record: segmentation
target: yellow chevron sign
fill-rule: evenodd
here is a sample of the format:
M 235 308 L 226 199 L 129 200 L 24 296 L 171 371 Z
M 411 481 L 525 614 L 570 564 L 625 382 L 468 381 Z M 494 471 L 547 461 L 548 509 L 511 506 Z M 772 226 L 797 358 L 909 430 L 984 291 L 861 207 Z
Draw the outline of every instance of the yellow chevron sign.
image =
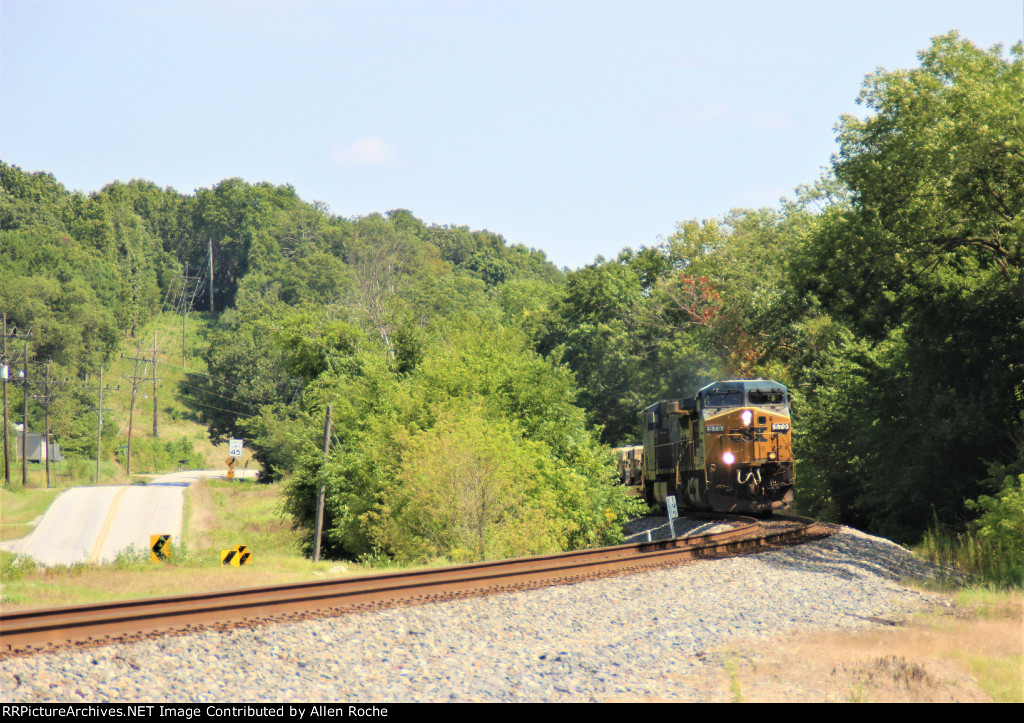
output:
M 165 534 L 161 535 L 150 535 L 151 547 L 151 560 L 155 562 L 161 562 L 169 559 L 172 555 L 172 547 L 170 543 L 171 534 Z
M 251 556 L 251 552 L 247 550 L 246 545 L 237 545 L 229 550 L 221 550 L 221 561 L 222 565 L 240 566 L 246 564 L 249 560 Z

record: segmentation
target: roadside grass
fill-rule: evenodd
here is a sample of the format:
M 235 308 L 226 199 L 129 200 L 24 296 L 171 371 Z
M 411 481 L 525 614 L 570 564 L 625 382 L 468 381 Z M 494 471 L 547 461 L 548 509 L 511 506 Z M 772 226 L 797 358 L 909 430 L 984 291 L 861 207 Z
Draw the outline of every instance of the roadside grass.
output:
M 50 490 L 59 490 L 71 487 L 95 485 L 96 469 L 95 458 L 86 459 L 69 454 L 65 459 L 59 462 L 51 460 L 50 471 Z M 23 486 L 20 461 L 12 460 L 11 485 L 1 489 L 20 490 L 47 490 L 45 465 L 31 461 L 26 467 L 25 483 Z M 103 484 L 125 484 L 129 483 L 116 461 L 101 459 L 100 477 Z
M 297 534 L 292 528 L 290 519 L 282 511 L 279 485 L 272 485 L 243 480 L 234 481 L 206 479 L 190 486 L 187 496 L 185 530 L 189 556 L 198 563 L 220 567 L 220 551 L 244 544 L 253 555 L 248 564 L 252 565 L 259 559 L 265 560 L 277 570 L 305 571 L 308 561 L 300 554 Z
M 61 490 L 53 489 L 24 489 L 18 488 L 0 488 L 0 541 L 18 539 L 30 534 L 33 528 L 32 522 L 42 516 Z

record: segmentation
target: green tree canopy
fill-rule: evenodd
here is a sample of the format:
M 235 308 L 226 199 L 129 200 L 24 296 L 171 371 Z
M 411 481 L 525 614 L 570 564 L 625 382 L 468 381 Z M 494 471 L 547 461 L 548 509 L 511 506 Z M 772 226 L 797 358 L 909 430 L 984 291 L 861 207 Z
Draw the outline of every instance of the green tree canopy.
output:
M 1024 48 L 1019 42 L 1006 57 L 1000 46 L 984 51 L 953 32 L 934 39 L 930 48 L 920 54 L 921 68 L 903 71 L 879 71 L 866 79 L 859 101 L 871 111 L 864 120 L 844 115 L 839 125 L 839 152 L 833 167 L 837 178 L 852 189 L 857 219 L 869 236 L 871 257 L 907 255 L 931 264 L 947 263 L 966 254 L 977 258 L 984 266 L 995 266 L 1007 281 L 1016 284 L 1018 296 L 1024 301 L 1024 278 L 1021 274 L 1024 239 Z

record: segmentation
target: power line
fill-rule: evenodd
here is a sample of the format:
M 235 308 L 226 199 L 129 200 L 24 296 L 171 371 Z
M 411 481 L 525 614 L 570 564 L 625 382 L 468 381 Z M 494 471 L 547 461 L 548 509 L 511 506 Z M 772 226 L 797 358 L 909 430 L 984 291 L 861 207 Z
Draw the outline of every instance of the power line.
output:
M 177 300 L 174 307 L 176 312 L 182 314 L 182 368 L 186 368 L 186 323 L 187 313 L 191 311 L 194 300 L 198 292 L 202 287 L 203 280 L 201 276 L 189 276 L 188 271 L 188 264 L 186 261 L 181 277 L 174 277 L 180 281 L 180 287 L 176 292 Z M 169 286 L 165 301 L 165 306 L 170 297 L 171 291 L 175 286 Z
M 254 418 L 260 415 L 241 412 L 222 408 L 192 400 L 190 400 L 190 404 L 197 406 L 224 412 L 235 415 L 236 416 L 248 418 Z
M 270 399 L 262 398 L 255 402 L 244 401 L 233 397 L 229 397 L 212 391 L 206 388 L 193 386 L 183 382 L 178 382 L 179 385 L 203 393 L 218 397 L 234 403 L 249 406 L 255 408 L 263 404 L 276 404 L 281 403 L 290 404 L 297 395 L 293 392 L 291 400 L 285 403 L 278 399 Z M 298 384 L 293 384 L 294 387 L 298 387 Z M 291 380 L 294 382 L 301 380 Z
M 131 475 L 131 455 L 134 409 L 137 393 L 139 380 L 146 378 L 144 365 L 142 374 L 139 374 L 139 363 L 152 363 L 154 367 L 153 381 L 154 389 L 157 381 L 155 374 L 156 350 L 154 332 L 154 355 L 152 359 L 145 357 L 125 357 L 122 353 L 121 358 L 130 360 L 134 362 L 133 373 L 129 376 L 122 373 L 122 377 L 132 382 L 129 414 L 127 459 L 126 464 L 126 474 Z M 154 406 L 154 437 L 156 435 L 156 406 Z M 141 353 L 141 346 L 137 346 L 136 354 Z M 154 405 L 156 402 L 154 393 Z

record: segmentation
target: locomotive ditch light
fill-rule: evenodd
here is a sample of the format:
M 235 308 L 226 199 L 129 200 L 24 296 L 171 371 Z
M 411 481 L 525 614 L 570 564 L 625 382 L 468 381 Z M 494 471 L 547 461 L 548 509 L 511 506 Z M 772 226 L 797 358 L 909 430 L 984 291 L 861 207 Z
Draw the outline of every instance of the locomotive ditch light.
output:
M 743 410 L 741 414 L 741 421 L 744 426 L 750 426 L 752 422 L 753 416 L 753 412 L 750 410 Z
M 775 452 L 769 452 L 767 456 L 768 460 L 773 461 L 775 460 L 777 456 Z
M 723 462 L 728 465 L 732 465 L 735 461 L 735 456 L 732 452 L 728 451 L 723 454 L 722 459 Z

